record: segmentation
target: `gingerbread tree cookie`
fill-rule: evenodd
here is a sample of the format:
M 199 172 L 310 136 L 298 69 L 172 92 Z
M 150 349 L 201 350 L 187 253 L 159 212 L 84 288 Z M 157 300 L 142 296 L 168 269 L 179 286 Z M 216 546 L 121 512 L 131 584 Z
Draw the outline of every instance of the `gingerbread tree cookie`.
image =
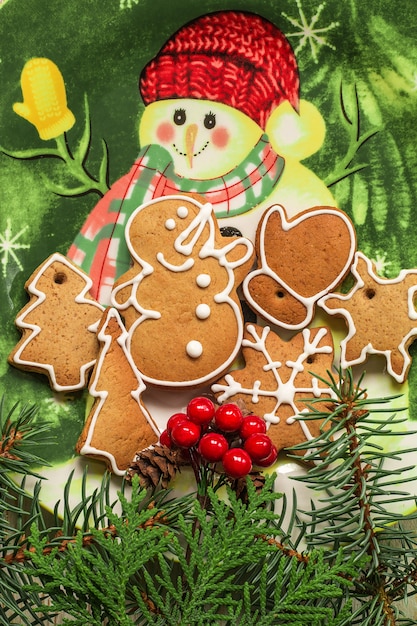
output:
M 15 322 L 22 335 L 21 339 L 9 356 L 9 363 L 21 369 L 33 371 L 47 375 L 52 388 L 57 391 L 69 391 L 84 388 L 88 383 L 87 375 L 94 365 L 98 350 L 96 330 L 104 309 L 88 293 L 92 285 L 90 278 L 74 264 L 61 254 L 55 253 L 48 258 L 32 275 L 24 285 L 31 299 L 19 313 Z
M 78 440 L 76 448 L 78 453 L 105 461 L 111 471 L 119 475 L 123 475 L 137 453 L 158 441 L 160 432 L 142 403 L 141 396 L 146 388 L 137 371 L 126 347 L 127 334 L 119 315 L 115 309 L 109 308 L 104 315 L 98 334 L 101 349 L 90 382 L 89 391 L 94 401 L 83 430 Z
M 330 397 L 330 390 L 318 377 L 326 377 L 326 372 L 331 370 L 333 358 L 333 342 L 330 330 L 324 327 L 304 330 L 296 335 L 289 341 L 284 341 L 268 327 L 247 324 L 242 344 L 245 367 L 227 374 L 211 387 L 220 402 L 230 402 L 242 401 L 248 410 L 264 418 L 268 427 L 268 434 L 279 450 L 308 440 L 319 435 L 322 421 L 296 419 L 307 407 L 308 401 L 314 398 L 323 398 L 323 402 L 316 405 L 319 410 L 325 410 L 325 399 Z
M 244 294 L 250 307 L 269 323 L 289 330 L 299 330 L 307 326 L 313 318 L 317 300 L 341 283 L 350 270 L 356 247 L 356 237 L 354 227 L 347 215 L 341 210 L 331 207 L 313 207 L 288 220 L 285 209 L 279 205 L 274 205 L 265 212 L 258 227 L 256 239 L 256 252 L 258 267 L 248 274 L 243 284 Z
M 411 358 L 408 349 L 417 334 L 417 314 L 414 302 L 417 290 L 417 269 L 409 270 L 402 270 L 395 279 L 380 278 L 376 273 L 372 261 L 361 252 L 357 252 L 352 270 L 356 282 L 352 289 L 346 294 L 332 293 L 322 298 L 318 304 L 329 314 L 344 318 L 349 332 L 341 343 L 341 364 L 342 368 L 365 362 L 370 354 L 380 354 L 385 357 L 388 372 L 399 384 L 405 381 L 411 362 Z
M 128 345 L 136 365 L 147 384 L 180 388 L 206 385 L 227 371 L 239 352 L 243 331 L 243 316 L 236 290 L 253 263 L 253 244 L 243 237 L 222 237 L 211 205 L 186 196 L 171 196 L 152 201 L 139 207 L 132 215 L 126 226 L 126 239 L 133 262 L 132 268 L 118 279 L 112 294 L 112 304 L 122 313 L 129 336 Z

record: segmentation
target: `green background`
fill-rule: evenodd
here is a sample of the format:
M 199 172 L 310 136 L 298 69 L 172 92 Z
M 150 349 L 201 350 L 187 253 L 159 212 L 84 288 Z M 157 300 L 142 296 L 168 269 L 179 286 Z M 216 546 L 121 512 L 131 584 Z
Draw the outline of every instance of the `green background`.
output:
M 54 142 L 42 142 L 33 126 L 13 112 L 12 104 L 21 101 L 20 73 L 26 61 L 39 55 L 55 61 L 64 76 L 69 106 L 78 121 L 68 134 L 69 143 L 75 147 L 82 134 L 84 119 L 84 95 L 88 97 L 93 131 L 87 168 L 96 176 L 101 158 L 101 139 L 108 143 L 110 183 L 129 170 L 138 152 L 138 124 L 143 107 L 138 90 L 139 72 L 172 33 L 192 18 L 218 9 L 242 9 L 256 12 L 272 20 L 288 37 L 296 52 L 301 80 L 301 96 L 317 105 L 328 125 L 325 145 L 305 163 L 329 185 L 340 207 L 351 216 L 357 229 L 359 249 L 378 262 L 385 277 L 395 277 L 401 269 L 417 267 L 417 122 L 417 65 L 416 6 L 414 0 L 398 2 L 328 0 L 323 7 L 318 0 L 165 1 L 159 0 L 8 0 L 0 9 L 0 146 L 11 151 L 54 146 Z M 69 457 L 84 418 L 84 399 L 80 393 L 66 398 L 51 394 L 45 378 L 20 372 L 8 366 L 5 358 L 20 337 L 14 326 L 14 318 L 27 299 L 22 285 L 31 273 L 52 251 L 65 253 L 99 197 L 94 192 L 77 198 L 60 197 L 50 190 L 50 181 L 71 186 L 72 182 L 61 162 L 50 159 L 15 160 L 0 152 L 0 394 L 6 390 L 8 401 L 39 402 L 41 419 L 48 421 L 55 442 L 44 450 L 51 462 Z M 409 380 L 410 416 L 414 417 L 417 364 L 412 365 Z M 313 37 L 303 39 L 302 22 L 316 30 Z M 13 251 L 17 259 L 7 249 L 8 229 L 17 246 Z

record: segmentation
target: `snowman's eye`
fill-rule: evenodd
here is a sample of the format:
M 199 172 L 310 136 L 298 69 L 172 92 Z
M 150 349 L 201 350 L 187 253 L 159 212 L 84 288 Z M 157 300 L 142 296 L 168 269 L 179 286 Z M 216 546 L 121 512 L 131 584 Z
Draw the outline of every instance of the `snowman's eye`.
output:
M 186 113 L 184 109 L 176 109 L 174 113 L 173 120 L 176 125 L 182 125 L 185 123 L 186 119 Z
M 204 120 L 204 124 L 205 128 L 210 129 L 214 128 L 216 124 L 216 115 L 211 112 L 207 114 L 206 113 Z

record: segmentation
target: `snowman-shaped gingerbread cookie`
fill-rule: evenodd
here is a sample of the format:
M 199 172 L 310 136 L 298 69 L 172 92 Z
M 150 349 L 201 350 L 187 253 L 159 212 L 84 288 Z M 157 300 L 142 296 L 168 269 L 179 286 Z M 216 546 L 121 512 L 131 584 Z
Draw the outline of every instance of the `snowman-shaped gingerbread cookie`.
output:
M 136 366 L 147 384 L 173 388 L 185 388 L 205 385 L 217 378 L 229 368 L 238 354 L 243 334 L 243 318 L 236 290 L 253 262 L 253 244 L 244 237 L 230 238 L 222 237 L 210 203 L 201 203 L 193 197 L 171 196 L 151 201 L 141 206 L 133 213 L 126 226 L 126 240 L 134 264 L 116 283 L 111 297 L 112 303 L 120 311 L 129 334 L 128 346 Z

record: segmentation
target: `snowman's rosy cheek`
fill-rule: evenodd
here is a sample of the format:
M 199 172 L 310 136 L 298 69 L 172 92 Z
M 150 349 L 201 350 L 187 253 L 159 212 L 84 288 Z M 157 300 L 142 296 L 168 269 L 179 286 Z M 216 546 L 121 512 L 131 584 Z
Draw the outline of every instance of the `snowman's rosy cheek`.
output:
M 214 129 L 211 135 L 211 140 L 214 145 L 218 148 L 225 148 L 229 141 L 229 131 L 224 127 L 219 127 Z
M 174 136 L 175 132 L 174 128 L 171 122 L 163 122 L 157 127 L 156 132 L 157 139 L 162 143 L 166 143 L 171 142 Z

